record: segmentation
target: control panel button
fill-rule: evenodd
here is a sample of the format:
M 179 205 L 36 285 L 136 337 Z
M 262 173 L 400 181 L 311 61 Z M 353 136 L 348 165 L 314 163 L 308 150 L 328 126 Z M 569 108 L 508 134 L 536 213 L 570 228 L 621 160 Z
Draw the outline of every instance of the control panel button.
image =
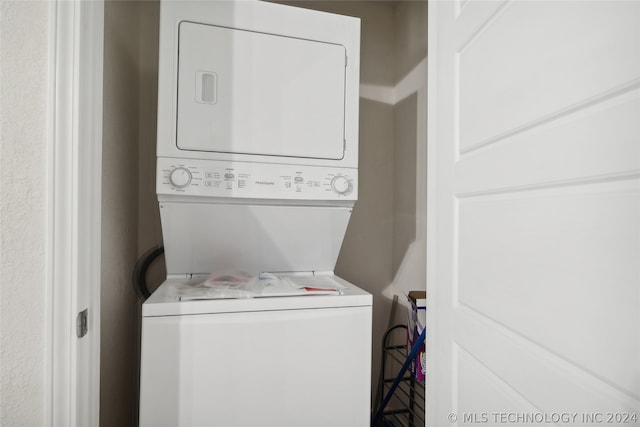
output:
M 181 167 L 173 169 L 170 173 L 169 178 L 171 185 L 177 188 L 184 188 L 188 186 L 191 182 L 192 176 L 191 172 L 187 168 Z
M 349 180 L 344 176 L 338 175 L 333 178 L 331 182 L 331 187 L 333 190 L 335 192 L 342 195 L 348 193 L 351 188 L 351 184 Z
M 296 183 L 300 183 L 304 181 L 304 178 L 300 176 L 296 176 L 294 179 L 294 180 Z
M 232 173 L 225 173 L 224 176 L 226 179 L 231 179 L 235 178 L 235 175 Z

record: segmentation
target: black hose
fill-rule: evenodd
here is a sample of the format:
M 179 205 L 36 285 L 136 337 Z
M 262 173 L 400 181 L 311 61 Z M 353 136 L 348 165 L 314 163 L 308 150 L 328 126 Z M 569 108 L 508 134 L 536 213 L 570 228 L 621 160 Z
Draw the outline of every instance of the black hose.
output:
M 139 297 L 145 299 L 152 295 L 147 286 L 146 277 L 147 272 L 151 264 L 160 256 L 164 254 L 164 246 L 154 247 L 150 249 L 141 256 L 136 263 L 133 270 L 132 281 L 134 290 Z
M 134 341 L 135 349 L 133 357 L 133 367 L 134 371 L 132 377 L 132 400 L 131 427 L 137 427 L 139 424 L 139 411 L 140 371 L 140 357 L 141 353 L 140 349 L 141 341 L 141 321 L 142 304 L 151 294 L 147 286 L 146 275 L 149 268 L 154 261 L 165 252 L 163 246 L 153 247 L 143 254 L 137 261 L 134 267 L 132 277 L 133 288 L 139 299 L 136 305 L 135 320 L 136 324 Z

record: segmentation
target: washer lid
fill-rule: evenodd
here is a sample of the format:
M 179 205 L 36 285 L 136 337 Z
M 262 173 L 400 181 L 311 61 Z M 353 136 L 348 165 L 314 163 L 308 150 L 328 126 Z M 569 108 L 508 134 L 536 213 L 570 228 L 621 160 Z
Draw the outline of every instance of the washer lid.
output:
M 372 295 L 339 277 L 331 274 L 320 275 L 290 276 L 295 280 L 296 276 L 304 280 L 313 278 L 315 283 L 321 284 L 326 282 L 327 286 L 341 286 L 341 295 L 315 295 L 247 298 L 229 299 L 189 299 L 182 297 L 189 294 L 186 288 L 197 285 L 206 280 L 206 276 L 189 279 L 169 278 L 143 303 L 142 316 L 148 317 L 205 314 L 236 313 L 260 311 L 312 309 L 345 307 L 372 306 Z
M 265 272 L 318 271 L 333 271 L 339 254 L 351 213 L 351 207 L 278 205 L 282 200 L 266 200 L 272 204 L 242 204 L 241 200 L 222 203 L 210 203 L 216 199 L 197 198 L 188 202 L 161 202 L 160 207 L 167 273 L 171 275 L 206 274 L 216 271 L 242 271 L 255 275 Z
M 179 150 L 339 160 L 344 157 L 345 135 L 345 85 L 346 49 L 342 45 L 279 35 L 183 21 L 179 25 L 179 39 L 177 113 L 177 146 Z

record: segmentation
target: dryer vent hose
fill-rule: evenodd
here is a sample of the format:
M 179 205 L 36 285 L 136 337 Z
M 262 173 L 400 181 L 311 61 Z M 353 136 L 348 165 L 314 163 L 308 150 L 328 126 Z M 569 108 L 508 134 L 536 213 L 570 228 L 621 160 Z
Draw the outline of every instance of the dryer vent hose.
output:
M 151 294 L 147 286 L 146 277 L 147 272 L 152 263 L 160 256 L 164 254 L 164 246 L 153 247 L 146 252 L 139 258 L 134 267 L 133 272 L 132 279 L 134 291 L 135 291 L 139 298 L 147 299 Z

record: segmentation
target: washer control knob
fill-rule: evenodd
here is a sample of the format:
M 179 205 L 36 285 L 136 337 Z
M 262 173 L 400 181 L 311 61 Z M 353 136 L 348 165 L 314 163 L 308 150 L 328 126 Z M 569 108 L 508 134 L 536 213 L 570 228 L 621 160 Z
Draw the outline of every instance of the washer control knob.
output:
M 170 173 L 169 178 L 171 185 L 177 188 L 184 188 L 188 186 L 191 182 L 192 176 L 191 172 L 185 167 L 179 167 L 174 169 Z
M 338 175 L 333 178 L 331 182 L 331 186 L 334 191 L 339 194 L 343 195 L 349 192 L 351 185 L 350 181 L 344 176 Z

